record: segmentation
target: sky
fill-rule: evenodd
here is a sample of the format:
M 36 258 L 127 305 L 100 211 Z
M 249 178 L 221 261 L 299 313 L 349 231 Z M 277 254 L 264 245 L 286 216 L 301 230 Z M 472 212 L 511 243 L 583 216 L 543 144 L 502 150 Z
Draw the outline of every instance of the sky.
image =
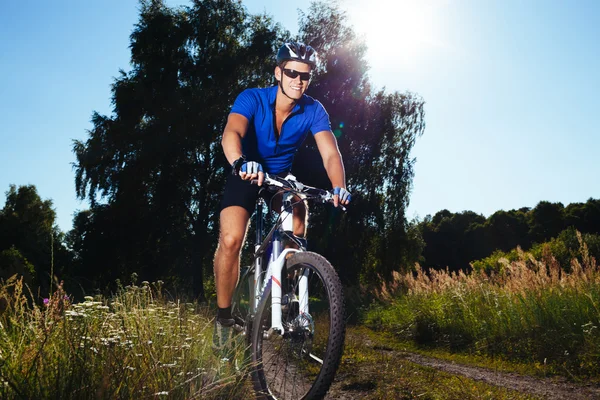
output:
M 427 127 L 411 153 L 416 159 L 413 187 L 407 217 L 422 218 L 446 208 L 454 213 L 469 210 L 488 216 L 496 211 L 535 206 L 541 199 L 566 204 L 600 197 L 600 99 L 600 2 L 592 0 L 563 1 L 553 0 L 340 0 L 339 6 L 347 11 L 348 21 L 368 46 L 369 76 L 375 87 L 391 92 L 413 92 L 424 98 Z M 130 70 L 129 36 L 138 18 L 138 0 L 104 0 L 100 3 L 75 0 L 40 1 L 0 1 L 0 190 L 5 193 L 11 185 L 35 184 L 42 199 L 52 199 L 61 231 L 71 230 L 74 212 L 88 208 L 87 202 L 75 199 L 72 141 L 87 139 L 92 112 L 111 115 L 111 85 L 120 70 Z M 250 13 L 267 13 L 292 32 L 297 32 L 297 9 L 308 11 L 309 1 L 243 0 Z M 190 3 L 183 0 L 166 0 L 171 7 Z M 5 196 L 0 195 L 0 207 L 4 206 Z

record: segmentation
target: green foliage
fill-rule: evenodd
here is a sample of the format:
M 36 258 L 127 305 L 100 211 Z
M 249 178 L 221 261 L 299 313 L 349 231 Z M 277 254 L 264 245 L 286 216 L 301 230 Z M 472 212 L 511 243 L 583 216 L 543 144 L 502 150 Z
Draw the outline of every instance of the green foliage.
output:
M 559 259 L 562 265 L 568 266 L 573 250 L 577 248 L 577 240 L 572 228 L 586 234 L 600 234 L 600 200 L 590 199 L 585 203 L 572 203 L 565 207 L 560 203 L 542 201 L 533 209 L 525 208 L 507 211 L 500 210 L 487 218 L 468 211 L 453 214 L 447 210 L 442 210 L 432 217 L 428 216 L 418 224 L 426 245 L 423 254 L 425 266 L 437 269 L 449 268 L 453 271 L 469 268 L 469 264 L 474 260 L 486 259 L 486 270 L 497 270 L 498 265 L 492 266 L 499 258 L 506 257 L 512 261 L 516 256 L 514 249 L 518 246 L 535 254 L 541 254 L 541 243 L 546 243 L 550 246 L 561 246 L 566 239 L 571 244 L 567 246 L 570 250 L 551 249 L 553 253 Z M 570 230 L 567 236 L 558 237 L 566 230 Z M 474 265 L 482 266 L 477 261 Z
M 589 255 L 594 257 L 600 260 L 600 235 L 596 234 L 583 234 L 582 238 L 586 245 L 585 253 L 582 253 L 582 249 L 575 228 L 571 227 L 563 231 L 555 238 L 543 243 L 535 244 L 527 251 L 536 259 L 543 259 L 544 255 L 551 254 L 568 273 L 571 269 L 571 260 L 576 259 L 583 263 L 584 256 Z M 488 274 L 494 273 L 498 274 L 503 272 L 507 262 L 517 261 L 520 256 L 520 250 L 516 248 L 508 252 L 497 250 L 489 256 L 471 263 L 472 268 L 477 271 L 482 271 Z
M 16 274 L 25 278 L 25 282 L 31 283 L 31 280 L 35 273 L 35 268 L 14 246 L 8 249 L 0 251 L 0 280 L 6 280 Z
M 19 186 L 11 185 L 6 194 L 6 202 L 4 207 L 0 212 L 0 268 L 3 272 L 0 276 L 7 278 L 13 273 L 25 274 L 28 280 L 41 287 L 43 292 L 48 293 L 48 286 L 51 281 L 50 274 L 64 274 L 70 270 L 71 262 L 71 256 L 64 244 L 64 235 L 55 224 L 56 214 L 53 208 L 51 200 L 42 200 L 39 195 L 35 186 L 31 185 Z

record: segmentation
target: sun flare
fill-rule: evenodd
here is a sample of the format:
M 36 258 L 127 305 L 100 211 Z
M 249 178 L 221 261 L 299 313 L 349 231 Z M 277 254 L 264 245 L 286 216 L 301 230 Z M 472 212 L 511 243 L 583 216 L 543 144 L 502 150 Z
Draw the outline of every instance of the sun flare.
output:
M 348 9 L 348 15 L 358 34 L 364 36 L 368 49 L 369 60 L 372 65 L 384 62 L 400 62 L 406 65 L 410 64 L 414 65 L 418 64 L 418 56 L 424 51 L 436 47 L 444 46 L 440 37 L 438 12 L 442 2 L 441 0 L 351 0 L 347 3 Z

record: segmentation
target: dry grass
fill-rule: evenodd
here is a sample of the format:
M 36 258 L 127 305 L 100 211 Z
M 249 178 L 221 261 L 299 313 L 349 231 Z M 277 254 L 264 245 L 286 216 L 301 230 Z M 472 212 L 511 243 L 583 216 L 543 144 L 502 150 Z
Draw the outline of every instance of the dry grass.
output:
M 532 363 L 545 372 L 566 374 L 575 377 L 598 377 L 600 372 L 600 267 L 594 258 L 589 255 L 586 245 L 579 234 L 581 259 L 573 259 L 567 273 L 549 251 L 544 251 L 541 259 L 535 259 L 531 254 L 518 250 L 519 258 L 515 261 L 502 260 L 504 266 L 500 273 L 488 275 L 482 271 L 452 273 L 445 271 L 432 271 L 427 273 L 418 266 L 415 273 L 397 274 L 393 282 L 382 287 L 378 296 L 386 301 L 371 308 L 366 315 L 366 322 L 374 327 L 391 331 L 422 346 L 436 346 L 456 351 L 500 357 Z

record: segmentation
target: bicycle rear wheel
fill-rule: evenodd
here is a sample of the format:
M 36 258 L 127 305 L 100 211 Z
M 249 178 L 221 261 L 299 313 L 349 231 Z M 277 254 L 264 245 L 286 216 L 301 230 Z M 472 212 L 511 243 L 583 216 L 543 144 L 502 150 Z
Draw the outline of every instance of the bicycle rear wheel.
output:
M 312 252 L 300 252 L 294 254 L 286 263 L 287 267 L 282 273 L 282 324 L 284 328 L 283 334 L 268 332 L 271 325 L 271 286 L 269 285 L 263 294 L 256 313 L 252 338 L 253 383 L 259 397 L 270 399 L 318 399 L 324 397 L 332 383 L 341 358 L 345 336 L 344 303 L 341 283 L 334 269 L 324 257 Z M 307 284 L 309 297 L 302 296 L 299 290 L 301 279 Z

